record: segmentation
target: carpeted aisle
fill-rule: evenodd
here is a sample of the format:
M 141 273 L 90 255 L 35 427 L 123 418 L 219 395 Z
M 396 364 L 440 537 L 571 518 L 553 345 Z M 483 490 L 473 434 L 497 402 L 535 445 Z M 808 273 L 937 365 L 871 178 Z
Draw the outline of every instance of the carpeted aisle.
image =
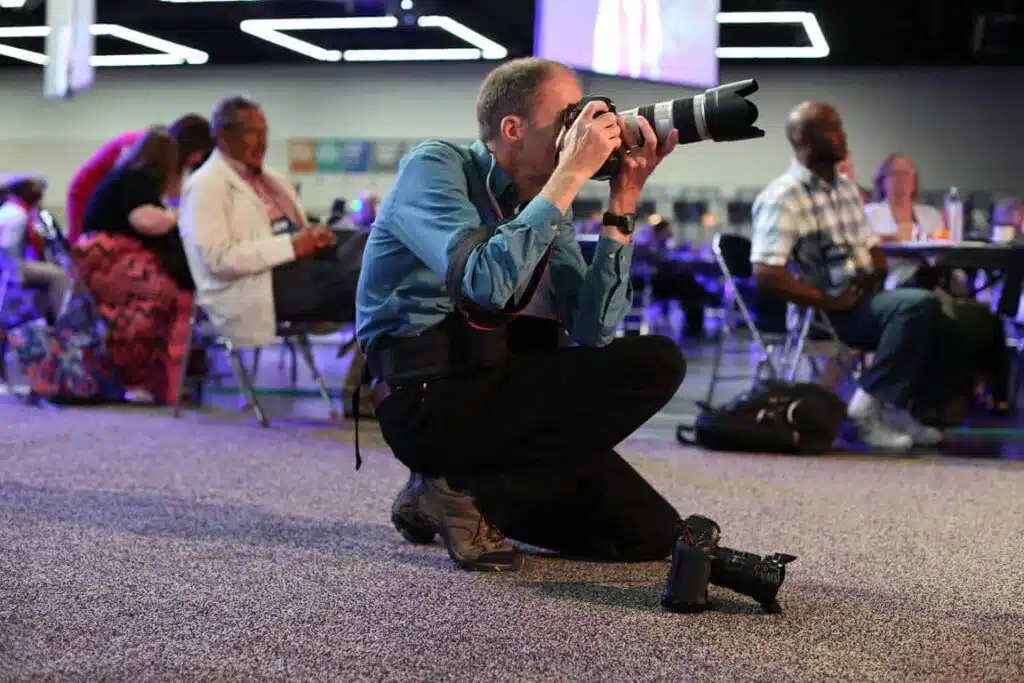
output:
M 3 404 L 0 431 L 0 681 L 346 681 L 517 681 L 928 682 L 1020 681 L 1024 665 L 1024 470 L 1019 463 L 848 458 L 806 459 L 711 455 L 635 440 L 622 449 L 686 513 L 700 510 L 723 524 L 726 545 L 761 552 L 786 551 L 799 555 L 782 594 L 785 615 L 762 615 L 747 602 L 715 589 L 725 611 L 694 616 L 665 615 L 657 605 L 667 565 L 591 565 L 533 556 L 519 575 L 475 575 L 454 570 L 442 549 L 406 546 L 386 521 L 391 498 L 405 476 L 367 424 L 364 470 L 354 472 L 349 433 L 304 427 L 263 430 L 206 416 L 175 421 L 164 414 L 109 411 L 46 412 Z

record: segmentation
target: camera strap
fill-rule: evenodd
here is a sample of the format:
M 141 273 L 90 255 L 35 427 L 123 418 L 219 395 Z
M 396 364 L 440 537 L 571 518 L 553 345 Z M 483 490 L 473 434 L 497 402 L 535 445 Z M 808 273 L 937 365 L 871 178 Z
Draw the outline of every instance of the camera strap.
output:
M 468 149 L 443 141 L 439 141 L 459 152 L 463 159 L 463 168 L 466 179 L 469 198 L 476 208 L 482 225 L 459 236 L 451 250 L 446 276 L 446 285 L 456 307 L 471 327 L 480 330 L 494 330 L 509 322 L 525 310 L 536 293 L 545 273 L 551 254 L 550 248 L 545 252 L 518 300 L 512 300 L 500 311 L 488 310 L 465 297 L 462 285 L 469 260 L 474 252 L 489 241 L 499 226 L 512 219 L 503 219 L 492 204 L 487 182 Z

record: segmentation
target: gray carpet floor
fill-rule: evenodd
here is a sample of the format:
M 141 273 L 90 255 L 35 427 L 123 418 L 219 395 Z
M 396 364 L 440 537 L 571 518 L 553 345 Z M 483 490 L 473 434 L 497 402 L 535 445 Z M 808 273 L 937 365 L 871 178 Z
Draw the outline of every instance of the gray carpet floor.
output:
M 785 614 L 763 615 L 744 599 L 714 589 L 722 610 L 690 617 L 663 613 L 657 606 L 667 564 L 599 565 L 533 556 L 518 575 L 483 575 L 456 571 L 442 549 L 407 546 L 387 523 L 387 509 L 406 474 L 385 450 L 373 424 L 366 425 L 363 471 L 353 471 L 351 432 L 294 423 L 266 431 L 226 417 L 190 415 L 179 422 L 157 412 L 101 410 L 50 412 L 3 404 L 0 414 L 0 681 L 652 681 L 795 682 L 826 681 L 1020 681 L 1024 676 L 1024 470 L 1019 463 L 842 456 L 812 459 L 707 454 L 652 440 L 628 441 L 622 451 L 685 513 L 701 511 L 723 524 L 726 545 L 759 552 L 787 551 L 797 555 L 781 597 Z

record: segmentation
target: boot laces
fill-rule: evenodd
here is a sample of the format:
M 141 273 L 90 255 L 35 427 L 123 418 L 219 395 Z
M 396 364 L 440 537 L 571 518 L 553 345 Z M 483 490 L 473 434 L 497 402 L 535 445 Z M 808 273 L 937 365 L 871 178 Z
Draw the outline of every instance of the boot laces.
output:
M 500 550 L 506 545 L 506 539 L 498 527 L 487 522 L 483 515 L 478 518 L 476 530 L 473 541 L 480 548 L 486 550 Z

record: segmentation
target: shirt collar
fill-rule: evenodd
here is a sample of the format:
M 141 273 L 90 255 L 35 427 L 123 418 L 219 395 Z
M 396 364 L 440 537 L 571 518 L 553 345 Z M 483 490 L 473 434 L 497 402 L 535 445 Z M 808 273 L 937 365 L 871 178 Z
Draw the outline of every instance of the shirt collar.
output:
M 812 190 L 817 191 L 830 191 L 838 187 L 839 181 L 839 175 L 837 174 L 835 183 L 829 183 L 800 163 L 797 159 L 793 159 L 789 169 L 788 174 Z
M 490 189 L 494 194 L 495 198 L 502 202 L 516 202 L 517 198 L 512 178 L 505 169 L 495 162 L 492 170 L 492 163 L 493 155 L 482 140 L 477 140 L 470 145 L 469 149 L 481 174 L 486 179 L 490 173 Z
M 249 180 L 262 177 L 263 176 L 241 162 L 226 155 L 222 155 L 224 159 L 231 168 L 240 176 L 245 180 Z

